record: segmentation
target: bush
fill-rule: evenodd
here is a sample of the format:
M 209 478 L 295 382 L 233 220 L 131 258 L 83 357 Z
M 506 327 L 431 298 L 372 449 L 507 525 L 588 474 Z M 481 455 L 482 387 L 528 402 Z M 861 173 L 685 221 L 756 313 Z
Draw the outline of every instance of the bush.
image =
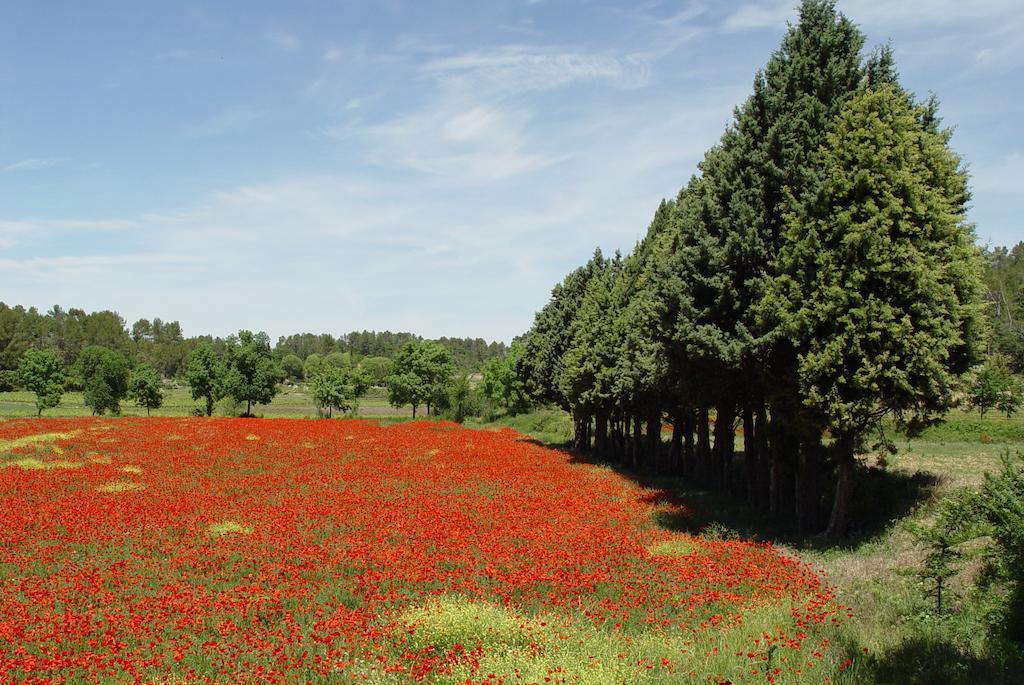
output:
M 1013 586 L 1006 617 L 1007 636 L 1018 642 L 1024 641 L 1024 453 L 1018 452 L 1012 458 L 1008 452 L 1003 457 L 1001 470 L 997 475 L 987 474 L 979 499 L 980 509 L 990 527 L 989 533 L 998 547 L 998 560 L 1005 576 Z

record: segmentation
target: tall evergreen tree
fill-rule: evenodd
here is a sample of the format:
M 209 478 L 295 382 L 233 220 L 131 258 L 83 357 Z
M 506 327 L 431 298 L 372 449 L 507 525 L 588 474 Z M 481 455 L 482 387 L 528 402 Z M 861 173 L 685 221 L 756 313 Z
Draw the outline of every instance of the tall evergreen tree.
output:
M 822 152 L 826 174 L 816 197 L 803 203 L 805 211 L 790 213 L 779 260 L 781 271 L 771 287 L 781 326 L 798 351 L 799 386 L 808 417 L 832 435 L 839 475 L 829 534 L 843 535 L 848 521 L 854 455 L 868 430 L 889 414 L 908 427 L 924 424 L 952 406 L 958 378 L 980 354 L 981 333 L 979 264 L 970 225 L 964 220 L 968 186 L 958 158 L 948 147 L 948 135 L 933 130 L 929 108 L 916 106 L 892 84 L 868 90 L 851 100 L 832 125 Z

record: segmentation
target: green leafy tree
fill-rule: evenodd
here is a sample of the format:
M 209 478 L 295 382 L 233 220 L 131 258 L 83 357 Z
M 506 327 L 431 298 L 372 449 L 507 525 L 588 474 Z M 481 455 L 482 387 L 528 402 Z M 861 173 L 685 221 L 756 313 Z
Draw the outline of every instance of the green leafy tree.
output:
M 839 471 L 829 535 L 844 535 L 849 520 L 854 456 L 865 433 L 889 414 L 908 427 L 922 425 L 952 406 L 959 377 L 980 353 L 980 281 L 972 231 L 965 219 L 966 179 L 956 155 L 947 147 L 948 137 L 925 124 L 929 113 L 893 86 L 885 85 L 859 94 L 841 112 L 829 134 L 823 156 L 827 173 L 821 191 L 805 212 L 790 214 L 780 260 L 782 271 L 774 285 L 782 325 L 799 352 L 799 381 L 807 416 L 832 434 Z
M 1008 419 L 1018 412 L 1024 400 L 1024 383 L 1020 378 L 1011 375 L 1010 379 L 1005 390 L 996 405 L 996 409 L 1005 415 Z
M 353 410 L 358 395 L 351 381 L 351 374 L 345 369 L 328 365 L 310 379 L 310 388 L 315 404 L 321 411 L 326 410 L 329 419 L 334 409 L 345 412 Z
M 192 398 L 196 400 L 203 399 L 205 404 L 205 412 L 207 416 L 212 416 L 214 403 L 223 396 L 220 381 L 223 371 L 222 365 L 211 345 L 204 342 L 195 348 L 190 355 L 186 371 L 186 381 L 191 389 Z
M 507 354 L 501 357 L 493 357 L 484 363 L 482 371 L 481 391 L 490 401 L 504 409 L 508 414 L 516 414 L 527 410 L 531 403 L 524 384 L 517 371 L 517 364 L 523 353 L 523 346 L 517 342 L 513 342 Z
M 324 357 L 324 363 L 331 366 L 344 369 L 352 366 L 352 358 L 350 353 L 346 352 L 332 352 Z
M 128 397 L 134 401 L 137 405 L 146 408 L 148 417 L 152 409 L 156 409 L 162 406 L 164 400 L 164 396 L 161 385 L 161 379 L 159 373 L 150 366 L 144 364 L 137 367 L 130 376 L 128 386 Z
M 24 354 L 18 366 L 17 375 L 19 386 L 36 394 L 37 415 L 41 415 L 44 409 L 53 408 L 58 406 L 64 391 L 65 377 L 62 360 L 59 354 L 52 350 L 29 349 Z
M 614 324 L 617 312 L 612 296 L 612 288 L 621 266 L 621 258 L 617 255 L 609 261 L 589 279 L 582 301 L 569 329 L 570 343 L 563 357 L 556 380 L 561 394 L 566 398 L 576 414 L 594 415 L 595 419 L 595 449 L 600 456 L 608 456 L 605 440 L 609 418 L 615 408 L 615 363 L 618 350 L 618 342 L 615 337 Z
M 553 288 L 550 300 L 535 316 L 533 325 L 525 337 L 523 354 L 517 362 L 517 370 L 530 397 L 536 402 L 554 404 L 568 411 L 573 410 L 569 398 L 565 396 L 559 383 L 565 354 L 571 343 L 570 329 L 581 305 L 589 280 L 604 268 L 606 261 L 598 248 L 587 264 L 574 270 Z M 574 443 L 577 449 L 584 449 L 589 442 L 589 429 L 590 417 L 577 408 L 573 415 L 574 431 Z
M 962 489 L 941 500 L 937 514 L 928 525 L 907 522 L 906 528 L 918 541 L 925 544 L 927 550 L 923 565 L 917 575 L 930 586 L 930 594 L 934 597 L 936 614 L 942 615 L 948 602 L 946 597 L 949 581 L 959 573 L 962 563 L 971 556 L 965 544 L 990 532 L 981 511 L 980 500 L 974 490 Z
M 450 380 L 447 396 L 444 401 L 447 406 L 448 413 L 454 421 L 461 423 L 469 416 L 476 415 L 479 411 L 479 405 L 478 394 L 474 392 L 473 386 L 468 373 L 458 373 Z
M 108 410 L 115 414 L 120 414 L 120 402 L 127 394 L 130 369 L 129 361 L 122 355 L 108 348 L 93 345 L 83 348 L 76 365 L 78 377 L 82 380 L 84 403 L 92 409 L 94 415 L 102 415 Z
M 1010 638 L 1019 641 L 1024 640 L 1024 454 L 1017 452 L 1015 456 L 1004 455 L 1001 470 L 995 475 L 987 474 L 979 499 L 979 503 L 984 519 L 990 526 L 989 533 L 998 546 L 1000 552 L 997 558 L 1013 586 L 1005 624 Z
M 986 412 L 992 409 L 996 409 L 1010 416 L 1019 408 L 1020 402 L 1019 392 L 1012 374 L 1000 358 L 988 359 L 985 364 L 978 369 L 968 387 L 966 400 L 969 406 L 979 411 L 980 416 L 984 418 Z
M 392 374 L 393 364 L 390 358 L 377 356 L 364 358 L 360 362 L 359 367 L 365 371 L 371 380 L 372 385 L 381 385 L 385 384 L 387 377 Z
M 387 382 L 388 395 L 390 404 L 395 407 L 400 407 L 408 405 L 412 405 L 413 418 L 416 417 L 418 407 L 428 395 L 429 389 L 421 378 L 413 373 L 407 372 L 405 373 L 395 373 L 388 377 Z
M 305 379 L 303 361 L 297 356 L 293 354 L 288 354 L 283 357 L 281 361 L 281 367 L 287 379 L 298 382 L 300 382 Z
M 237 336 L 228 336 L 224 363 L 224 372 L 221 382 L 224 394 L 239 402 L 246 402 L 246 416 L 252 416 L 252 404 L 269 404 L 278 391 L 278 384 L 282 378 L 282 372 L 272 355 L 268 336 L 262 332 L 255 334 L 247 330 L 241 330 Z
M 304 366 L 304 374 L 305 378 L 310 379 L 317 375 L 325 368 L 326 364 L 323 356 L 318 353 L 312 353 L 305 359 Z
M 395 406 L 412 405 L 414 418 L 418 404 L 426 404 L 428 416 L 432 405 L 436 404 L 439 398 L 447 394 L 447 385 L 454 369 L 450 354 L 447 349 L 436 343 L 425 341 L 411 341 L 404 344 L 395 355 L 393 374 L 388 378 L 389 401 Z

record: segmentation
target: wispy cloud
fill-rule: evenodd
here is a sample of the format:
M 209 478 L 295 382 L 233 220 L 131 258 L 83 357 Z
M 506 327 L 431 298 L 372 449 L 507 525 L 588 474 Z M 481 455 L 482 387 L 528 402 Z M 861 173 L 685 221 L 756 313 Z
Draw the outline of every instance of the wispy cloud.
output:
M 161 253 L 152 253 L 148 254 L 133 254 L 35 257 L 23 259 L 0 258 L 0 268 L 24 271 L 38 271 L 56 269 L 60 270 L 67 269 L 100 268 L 119 267 L 129 265 L 177 265 L 198 263 L 205 260 L 195 255 L 180 255 Z
M 281 29 L 270 29 L 264 33 L 264 38 L 277 48 L 284 51 L 291 52 L 297 51 L 301 46 L 301 40 L 295 33 Z
M 39 170 L 49 168 L 63 164 L 66 160 L 59 158 L 28 158 L 0 167 L 0 172 L 8 173 Z
M 483 89 L 488 91 L 521 92 L 550 90 L 578 83 L 602 83 L 622 88 L 633 88 L 648 84 L 650 80 L 649 66 L 645 59 L 635 56 L 618 56 L 572 52 L 563 52 L 513 45 L 492 50 L 468 52 L 428 61 L 422 68 L 422 73 L 443 82 L 448 87 Z
M 986 22 L 998 17 L 1019 15 L 1020 5 L 1019 0 L 979 0 L 975 2 L 965 3 L 958 0 L 930 0 L 926 3 L 914 2 L 895 2 L 891 0 L 841 0 L 836 7 L 861 24 L 891 29 L 903 26 L 917 27 L 924 26 L 974 24 L 980 22 Z M 722 25 L 726 31 L 739 31 L 759 29 L 778 29 L 797 16 L 798 1 L 794 0 L 759 0 L 741 5 L 726 16 Z
M 536 151 L 529 151 L 526 130 L 532 114 L 526 109 L 477 104 L 468 99 L 454 98 L 445 100 L 435 107 L 401 117 L 384 124 L 370 127 L 364 131 L 370 146 L 369 159 L 378 165 L 393 168 L 406 168 L 460 184 L 478 185 L 491 183 L 543 168 L 555 163 L 557 159 Z
M 248 105 L 236 105 L 224 109 L 197 123 L 186 125 L 185 130 L 190 137 L 200 138 L 212 137 L 243 132 L 251 128 L 266 117 L 266 113 Z

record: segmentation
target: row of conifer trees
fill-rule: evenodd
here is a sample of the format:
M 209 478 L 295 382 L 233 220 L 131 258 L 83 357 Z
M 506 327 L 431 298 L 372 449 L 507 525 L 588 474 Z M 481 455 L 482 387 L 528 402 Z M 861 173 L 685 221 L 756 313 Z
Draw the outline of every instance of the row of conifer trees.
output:
M 888 46 L 865 55 L 863 34 L 827 0 L 805 0 L 780 46 L 754 80 L 753 91 L 678 196 L 659 205 L 645 237 L 628 256 L 604 257 L 600 251 L 556 286 L 524 340 L 518 371 L 534 398 L 560 405 L 573 414 L 576 448 L 643 470 L 678 473 L 698 483 L 744 494 L 751 504 L 795 521 L 800 533 L 842 536 L 849 531 L 855 456 L 887 442 L 883 428 L 894 425 L 910 432 L 933 421 L 953 404 L 961 374 L 978 361 L 983 339 L 978 252 L 966 213 L 969 196 L 966 174 L 938 118 L 936 100 L 920 101 L 901 87 Z M 672 442 L 664 446 L 660 436 L 665 419 L 672 425 Z

